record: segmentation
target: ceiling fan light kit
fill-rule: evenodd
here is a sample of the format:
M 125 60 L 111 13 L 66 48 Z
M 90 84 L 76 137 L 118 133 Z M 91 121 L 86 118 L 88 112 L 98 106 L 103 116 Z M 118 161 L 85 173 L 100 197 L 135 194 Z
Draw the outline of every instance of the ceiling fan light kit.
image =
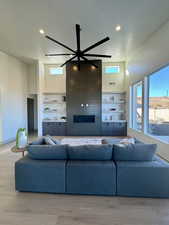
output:
M 76 24 L 76 36 L 77 46 L 77 50 L 73 50 L 73 49 L 58 41 L 47 35 L 45 37 L 49 40 L 65 48 L 70 51 L 71 51 L 71 53 L 57 54 L 47 54 L 44 56 L 70 56 L 70 59 L 68 60 L 60 66 L 62 67 L 68 63 L 72 61 L 76 58 L 77 58 L 78 70 L 80 70 L 80 65 L 81 59 L 87 62 L 93 67 L 90 68 L 97 68 L 97 65 L 96 65 L 86 58 L 87 57 L 94 57 L 107 58 L 111 58 L 111 55 L 94 54 L 90 54 L 86 53 L 88 52 L 94 48 L 95 48 L 100 45 L 110 40 L 109 36 L 99 41 L 94 44 L 83 50 L 81 50 L 80 43 L 80 33 L 81 29 L 79 24 Z

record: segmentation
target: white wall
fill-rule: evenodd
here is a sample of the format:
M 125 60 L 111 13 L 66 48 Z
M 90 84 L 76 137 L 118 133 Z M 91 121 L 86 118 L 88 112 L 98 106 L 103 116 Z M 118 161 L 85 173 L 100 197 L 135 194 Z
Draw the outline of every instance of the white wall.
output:
M 27 65 L 14 57 L 8 56 L 7 54 L 0 52 L 0 90 L 1 96 L 0 101 L 1 99 L 0 105 L 1 111 L 0 109 L 1 114 L 0 121 L 1 128 L 1 132 L 0 143 L 4 143 L 9 141 L 15 139 L 17 129 L 21 127 L 26 128 L 27 126 L 27 109 L 26 105 L 27 89 Z
M 110 63 L 102 63 L 102 91 L 105 92 L 120 92 L 124 91 L 124 86 L 125 70 L 125 66 L 124 62 L 116 62 L 118 63 L 112 62 L 108 62 Z M 44 88 L 44 92 L 51 93 L 56 93 L 54 92 L 61 93 L 65 93 L 66 91 L 66 75 L 65 66 L 64 69 L 64 74 L 62 75 L 57 76 L 53 76 L 49 74 L 49 67 L 53 66 L 56 67 L 60 65 L 56 64 L 51 65 L 53 64 L 47 65 L 46 63 L 45 68 L 45 73 Z M 104 71 L 104 66 L 113 66 L 116 65 L 120 65 L 120 74 L 105 74 Z M 113 85 L 109 84 L 112 83 L 113 83 Z
M 111 62 L 107 63 L 102 63 L 102 92 L 120 92 L 124 91 L 125 72 L 125 63 L 123 62 Z M 120 73 L 118 74 L 105 74 L 104 69 L 105 66 L 117 66 L 119 65 L 120 67 Z M 111 84 L 112 82 L 113 84 L 113 85 Z
M 44 92 L 49 93 L 66 93 L 66 74 L 65 67 L 63 67 L 63 75 L 53 76 L 55 75 L 50 75 L 49 72 L 49 67 L 55 66 L 53 67 L 58 67 L 61 65 L 55 64 L 49 64 L 51 65 L 46 65 L 44 66 L 45 72 L 44 88 Z
M 37 94 L 37 76 L 38 78 L 37 73 L 37 63 L 32 64 L 28 65 L 28 94 Z
M 146 41 L 144 43 L 130 58 L 127 63 L 127 67 L 129 71 L 130 75 L 126 77 L 126 81 L 125 86 L 129 97 L 129 85 L 130 85 L 140 80 L 144 79 L 145 76 L 150 74 L 158 69 L 163 66 L 169 64 L 169 46 L 168 42 L 169 32 L 169 22 L 168 22 L 159 30 L 155 33 Z M 135 131 L 132 129 L 128 129 L 128 135 L 135 136 L 140 139 L 148 143 L 157 143 L 158 145 L 158 151 L 160 155 L 168 159 L 169 161 L 169 144 L 164 143 L 146 135 L 140 132 Z
M 45 89 L 45 70 L 44 65 L 43 63 L 39 61 L 37 67 L 38 83 L 37 89 L 38 93 L 38 136 L 42 136 L 42 128 L 43 112 L 43 93 Z
M 2 120 L 3 122 L 2 113 L 2 89 L 0 85 L 0 144 L 2 141 Z

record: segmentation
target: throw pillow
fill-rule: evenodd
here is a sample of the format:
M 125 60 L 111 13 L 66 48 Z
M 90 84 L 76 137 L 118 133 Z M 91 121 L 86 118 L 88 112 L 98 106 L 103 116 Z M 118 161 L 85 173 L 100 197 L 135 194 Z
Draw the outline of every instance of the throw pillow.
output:
M 56 145 L 54 141 L 48 136 L 45 136 L 44 138 L 46 145 Z
M 45 136 L 48 137 L 56 144 L 61 144 L 61 141 L 57 139 L 56 138 L 49 135 Z

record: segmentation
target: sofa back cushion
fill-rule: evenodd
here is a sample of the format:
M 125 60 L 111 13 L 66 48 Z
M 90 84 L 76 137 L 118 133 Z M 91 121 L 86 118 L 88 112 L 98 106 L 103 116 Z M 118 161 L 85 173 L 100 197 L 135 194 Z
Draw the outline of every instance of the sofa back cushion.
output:
M 39 138 L 30 143 L 30 145 L 45 145 L 46 143 L 45 144 L 45 140 L 42 136 L 41 138 Z
M 28 156 L 33 159 L 47 159 L 63 160 L 67 159 L 67 145 L 29 145 L 27 148 L 28 152 Z
M 121 144 L 116 144 L 118 145 L 114 145 L 113 157 L 115 161 L 152 161 L 154 157 L 156 151 L 157 145 L 155 144 L 127 144 L 129 145 Z
M 113 150 L 111 145 L 83 145 L 79 146 L 68 146 L 68 158 L 71 160 L 91 160 L 96 161 L 100 160 L 101 161 L 112 160 L 112 152 Z

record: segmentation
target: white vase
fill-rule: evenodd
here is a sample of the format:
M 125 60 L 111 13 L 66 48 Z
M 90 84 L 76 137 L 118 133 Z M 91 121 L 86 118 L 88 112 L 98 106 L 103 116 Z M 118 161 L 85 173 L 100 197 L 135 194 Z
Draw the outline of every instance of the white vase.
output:
M 24 129 L 20 129 L 19 131 L 18 129 L 17 140 L 17 147 L 20 148 L 25 148 L 27 145 L 27 137 L 26 130 Z

